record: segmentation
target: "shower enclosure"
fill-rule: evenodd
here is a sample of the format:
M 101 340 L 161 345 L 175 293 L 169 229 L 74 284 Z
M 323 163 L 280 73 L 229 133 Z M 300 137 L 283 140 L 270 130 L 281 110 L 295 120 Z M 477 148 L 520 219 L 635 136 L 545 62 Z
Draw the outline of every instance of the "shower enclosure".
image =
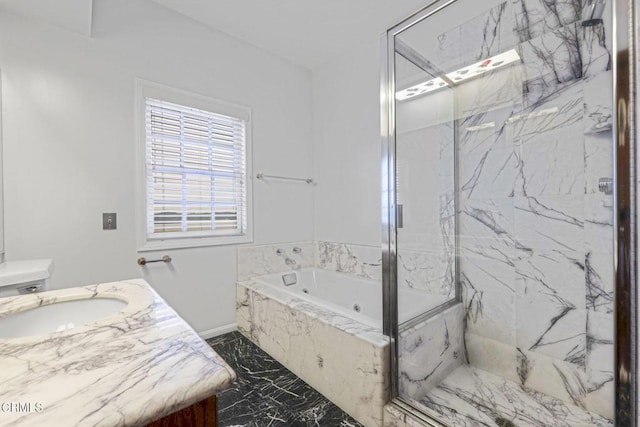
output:
M 635 425 L 635 206 L 633 119 L 633 63 L 629 61 L 627 17 L 633 16 L 632 2 L 593 0 L 439 0 L 387 31 L 383 44 L 383 188 L 385 333 L 391 337 L 391 392 L 395 406 L 428 423 L 467 426 L 514 426 Z M 409 312 L 398 290 L 404 286 L 419 290 L 426 307 L 421 313 Z

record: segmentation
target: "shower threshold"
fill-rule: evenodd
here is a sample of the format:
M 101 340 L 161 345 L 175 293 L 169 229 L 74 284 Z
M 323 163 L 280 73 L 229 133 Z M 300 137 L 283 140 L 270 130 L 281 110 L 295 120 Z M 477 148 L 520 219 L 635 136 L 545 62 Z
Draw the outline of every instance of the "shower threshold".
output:
M 436 418 L 453 426 L 487 426 L 510 427 L 541 426 L 560 427 L 589 426 L 606 427 L 613 426 L 613 422 L 601 416 L 542 393 L 524 389 L 518 384 L 469 365 L 465 365 L 458 368 L 447 377 L 424 397 L 417 402 L 419 407 L 426 407 Z

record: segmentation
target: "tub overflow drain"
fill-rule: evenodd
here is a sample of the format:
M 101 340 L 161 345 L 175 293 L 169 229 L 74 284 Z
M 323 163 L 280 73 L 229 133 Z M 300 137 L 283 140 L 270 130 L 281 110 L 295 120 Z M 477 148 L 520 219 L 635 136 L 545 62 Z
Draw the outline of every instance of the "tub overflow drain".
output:
M 302 291 L 303 293 L 308 294 L 309 292 L 307 288 L 303 288 Z
M 361 310 L 361 309 L 360 305 L 356 304 L 355 305 L 354 303 L 353 308 L 356 312 L 360 312 Z

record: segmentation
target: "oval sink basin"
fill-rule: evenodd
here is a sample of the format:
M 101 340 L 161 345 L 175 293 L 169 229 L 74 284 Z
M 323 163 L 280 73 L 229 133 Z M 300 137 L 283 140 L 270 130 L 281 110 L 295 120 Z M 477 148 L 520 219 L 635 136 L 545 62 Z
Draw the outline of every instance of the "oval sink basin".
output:
M 117 312 L 126 307 L 128 303 L 122 300 L 113 298 L 92 298 L 54 303 L 14 313 L 0 319 L 0 339 L 42 335 L 58 332 L 87 324 L 101 319 Z

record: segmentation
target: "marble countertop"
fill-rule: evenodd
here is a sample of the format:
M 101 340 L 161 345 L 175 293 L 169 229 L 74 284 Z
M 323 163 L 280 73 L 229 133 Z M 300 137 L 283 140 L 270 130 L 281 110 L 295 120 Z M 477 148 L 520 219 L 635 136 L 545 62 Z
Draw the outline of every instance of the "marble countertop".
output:
M 123 310 L 93 323 L 49 335 L 0 339 L 0 425 L 25 426 L 114 426 L 143 425 L 213 395 L 229 386 L 236 378 L 235 373 L 143 279 L 136 279 L 0 299 L 0 319 L 11 313 L 55 302 L 105 297 L 127 300 L 128 304 Z

